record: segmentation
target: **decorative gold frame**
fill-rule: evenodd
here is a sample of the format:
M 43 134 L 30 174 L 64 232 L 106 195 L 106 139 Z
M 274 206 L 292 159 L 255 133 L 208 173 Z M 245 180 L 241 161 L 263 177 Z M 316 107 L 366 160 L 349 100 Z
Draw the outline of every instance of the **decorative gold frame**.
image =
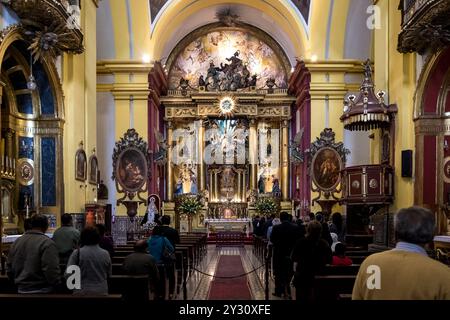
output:
M 311 163 L 311 173 L 312 179 L 317 187 L 317 188 L 322 190 L 325 191 L 329 191 L 336 190 L 337 186 L 339 185 L 341 181 L 341 177 L 340 172 L 343 168 L 343 166 L 341 156 L 336 150 L 336 149 L 329 147 L 324 147 L 320 149 L 319 149 L 314 156 Z M 336 182 L 331 186 L 327 188 L 322 185 L 319 184 L 314 167 L 319 155 L 325 151 L 331 151 L 334 155 L 335 159 L 337 159 L 339 163 L 338 174 L 338 178 Z
M 76 151 L 75 158 L 75 178 L 76 180 L 85 182 L 87 178 L 87 159 L 86 154 L 82 146 L 80 146 L 80 148 Z M 80 171 L 78 170 L 80 165 L 82 165 L 82 172 L 78 172 Z M 79 164 L 81 160 L 83 163 Z M 79 159 L 81 155 L 82 159 Z
M 32 185 L 34 182 L 35 171 L 34 166 L 34 161 L 30 159 L 24 158 L 22 158 L 17 160 L 17 166 L 16 173 L 19 184 L 23 185 L 24 186 Z M 29 178 L 24 176 L 22 173 L 25 168 L 28 168 L 30 171 Z
M 101 182 L 99 181 L 98 180 L 98 171 L 99 173 L 98 164 L 98 159 L 96 155 L 94 154 L 89 157 L 88 165 L 89 169 L 88 176 L 88 181 L 90 184 L 97 185 Z M 92 179 L 93 175 L 92 168 L 92 164 L 94 160 L 95 162 L 95 179 Z

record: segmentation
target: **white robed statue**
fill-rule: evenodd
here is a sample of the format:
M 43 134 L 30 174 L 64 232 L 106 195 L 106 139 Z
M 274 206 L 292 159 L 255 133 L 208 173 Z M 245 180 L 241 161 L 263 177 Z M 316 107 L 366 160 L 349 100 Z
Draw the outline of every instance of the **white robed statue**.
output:
M 143 228 L 146 229 L 152 229 L 155 224 L 154 219 L 155 221 L 155 216 L 158 212 L 158 210 L 155 204 L 155 198 L 150 198 L 150 201 L 146 212 L 144 218 Z

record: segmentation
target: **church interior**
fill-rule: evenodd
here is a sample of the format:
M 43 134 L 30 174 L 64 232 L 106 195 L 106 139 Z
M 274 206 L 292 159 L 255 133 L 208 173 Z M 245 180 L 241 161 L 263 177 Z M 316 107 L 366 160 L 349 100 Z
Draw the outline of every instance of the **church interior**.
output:
M 433 237 L 425 249 L 430 259 L 450 267 L 450 45 L 449 0 L 180 0 L 1 0 L 0 5 L 0 84 L 1 252 L 0 301 L 14 301 L 23 289 L 7 275 L 19 242 L 28 233 L 34 217 L 45 216 L 48 225 L 44 233 L 50 240 L 67 222 L 83 236 L 84 229 L 94 230 L 111 241 L 107 296 L 112 300 L 126 297 L 168 300 L 299 300 L 290 279 L 280 277 L 280 243 L 291 251 L 296 242 L 277 230 L 276 222 L 283 224 L 286 218 L 302 233 L 313 233 L 312 222 L 320 221 L 323 240 L 326 227 L 331 251 L 339 241 L 352 261 L 349 266 L 325 266 L 312 280 L 317 301 L 351 300 L 357 277 L 366 258 L 397 248 L 396 214 L 399 210 L 415 206 L 425 208 L 434 222 Z M 172 252 L 159 248 L 160 259 L 173 259 L 169 267 L 158 264 L 159 280 L 131 276 L 124 271 L 124 262 L 143 239 L 151 252 L 153 237 L 169 240 Z M 177 231 L 174 243 L 167 232 L 159 236 L 160 227 Z M 62 292 L 49 299 L 67 299 L 72 293 Z M 75 244 L 73 251 L 84 252 Z M 286 282 L 280 292 L 280 281 Z

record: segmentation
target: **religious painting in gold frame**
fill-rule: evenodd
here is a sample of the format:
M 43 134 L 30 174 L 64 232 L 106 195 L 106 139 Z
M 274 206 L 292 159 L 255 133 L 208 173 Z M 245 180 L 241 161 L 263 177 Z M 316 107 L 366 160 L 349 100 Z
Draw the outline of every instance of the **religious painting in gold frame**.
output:
M 129 192 L 135 192 L 140 191 L 147 181 L 146 179 L 148 172 L 146 156 L 144 155 L 142 151 L 137 148 L 132 147 L 132 148 L 125 149 L 119 154 L 118 159 L 116 166 L 116 176 L 117 182 L 121 185 L 123 189 Z
M 87 177 L 87 159 L 85 151 L 80 147 L 77 151 L 75 157 L 75 179 L 79 181 L 86 181 Z
M 312 163 L 312 178 L 317 187 L 322 190 L 327 191 L 336 189 L 340 182 L 341 177 L 340 172 L 342 168 L 342 162 L 341 157 L 338 152 L 334 149 L 330 147 L 323 147 L 315 154 Z
M 89 180 L 88 178 L 89 183 L 95 185 L 99 184 L 98 177 L 98 160 L 95 154 L 89 157 Z

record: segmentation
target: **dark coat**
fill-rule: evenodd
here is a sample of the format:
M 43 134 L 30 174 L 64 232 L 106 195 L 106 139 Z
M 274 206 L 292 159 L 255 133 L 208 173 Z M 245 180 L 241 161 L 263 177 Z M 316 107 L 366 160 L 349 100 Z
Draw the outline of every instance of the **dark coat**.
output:
M 296 242 L 300 236 L 299 228 L 298 226 L 287 221 L 283 221 L 280 225 L 273 226 L 270 240 L 273 245 L 273 250 L 274 262 L 280 257 L 290 257 L 293 248 Z
M 162 225 L 164 226 L 161 226 L 162 235 L 168 239 L 172 245 L 173 247 L 180 242 L 180 239 L 179 234 L 177 230 L 166 225 Z

